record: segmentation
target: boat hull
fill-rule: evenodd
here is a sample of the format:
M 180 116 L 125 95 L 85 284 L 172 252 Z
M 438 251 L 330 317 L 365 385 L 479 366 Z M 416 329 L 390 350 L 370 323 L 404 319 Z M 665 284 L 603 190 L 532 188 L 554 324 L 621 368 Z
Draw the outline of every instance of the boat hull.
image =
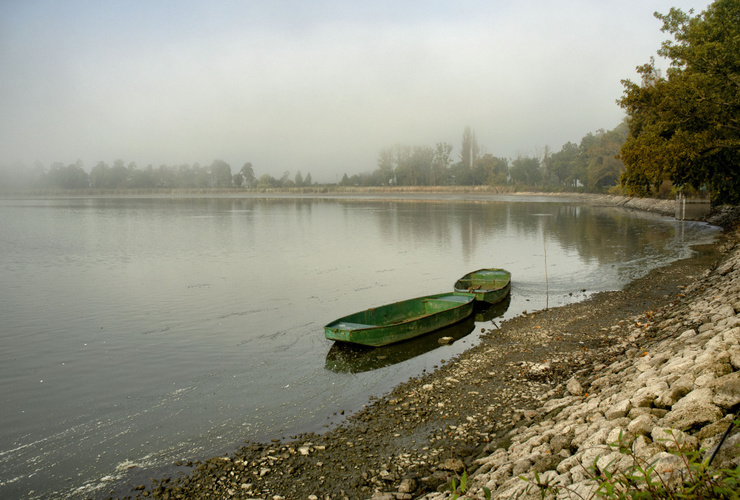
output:
M 444 293 L 406 300 L 358 312 L 339 319 L 325 326 L 325 337 L 331 340 L 377 347 L 403 341 L 420 336 L 461 321 L 472 314 L 475 295 L 464 293 Z
M 403 342 L 402 344 L 392 344 L 384 346 L 369 346 L 339 342 L 335 342 L 328 351 L 325 362 L 325 369 L 339 373 L 361 373 L 385 367 L 404 362 L 425 354 L 466 337 L 474 330 L 477 319 L 472 315 L 456 323 Z M 448 337 L 444 343 L 439 341 L 444 337 Z
M 507 271 L 503 269 L 491 268 L 477 270 L 467 274 L 461 278 L 455 283 L 454 288 L 455 292 L 464 294 L 471 293 L 475 295 L 475 299 L 479 301 L 494 304 L 499 302 L 509 295 L 511 283 L 511 274 Z

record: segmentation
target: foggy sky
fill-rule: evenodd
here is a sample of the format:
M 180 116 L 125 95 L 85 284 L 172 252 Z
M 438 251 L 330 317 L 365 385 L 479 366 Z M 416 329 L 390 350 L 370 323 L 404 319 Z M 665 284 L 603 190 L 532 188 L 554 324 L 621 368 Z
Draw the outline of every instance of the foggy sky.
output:
M 333 182 L 343 175 L 374 171 L 380 149 L 396 144 L 430 146 L 443 141 L 453 144 L 453 159 L 458 160 L 463 127 L 474 128 L 482 152 L 512 158 L 548 146 L 557 152 L 566 141 L 578 142 L 585 133 L 616 127 L 625 115 L 615 102 L 622 93 L 621 79 L 637 79 L 635 67 L 647 62 L 667 38 L 653 12 L 666 13 L 673 7 L 701 12 L 708 1 L 670 0 L 608 0 L 356 1 L 352 0 L 280 1 L 57 1 L 9 0 L 0 2 L 0 161 L 83 162 L 88 171 L 99 161 L 134 161 L 140 167 L 226 160 L 235 172 L 248 160 L 257 174 L 310 173 L 314 181 Z

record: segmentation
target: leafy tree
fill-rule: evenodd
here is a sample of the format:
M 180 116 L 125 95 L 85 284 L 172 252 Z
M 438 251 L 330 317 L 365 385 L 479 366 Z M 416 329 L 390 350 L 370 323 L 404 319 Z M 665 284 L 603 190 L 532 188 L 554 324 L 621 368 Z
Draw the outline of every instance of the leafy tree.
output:
M 461 185 L 473 185 L 471 168 L 464 165 L 463 160 L 450 166 L 449 172 L 449 176 L 451 185 L 463 186 Z
M 565 186 L 576 187 L 577 183 L 577 178 L 575 174 L 576 167 L 579 161 L 580 149 L 578 145 L 572 142 L 569 142 L 562 146 L 560 151 L 551 155 L 547 160 L 547 169 L 550 174 L 552 182 L 560 186 Z
M 608 132 L 601 129 L 594 133 L 589 133 L 582 138 L 579 145 L 572 142 L 566 143 L 559 152 L 552 154 L 545 150 L 542 163 L 545 185 L 561 187 L 572 189 L 586 186 L 589 191 L 597 192 L 604 191 L 618 184 L 621 175 L 624 171 L 624 166 L 622 162 L 617 156 L 628 133 L 628 124 L 624 122 Z
M 252 164 L 250 162 L 246 162 L 240 171 L 244 179 L 245 187 L 253 187 L 256 183 L 257 180 L 254 173 Z
M 104 161 L 99 161 L 96 166 L 92 168 L 89 176 L 90 182 L 91 187 L 99 189 L 108 187 L 107 180 L 110 168 Z
M 143 170 L 138 169 L 135 163 L 131 162 L 128 167 L 130 175 L 129 186 L 132 188 L 148 188 L 155 187 L 157 183 L 156 176 L 153 166 L 149 165 Z
M 175 187 L 176 183 L 176 167 L 171 168 L 164 164 L 162 164 L 157 168 L 156 173 L 156 187 L 163 188 L 171 188 Z
M 208 188 L 213 187 L 211 183 L 211 173 L 210 168 L 206 167 L 202 167 L 197 161 L 192 167 L 194 174 L 195 178 L 193 187 L 200 188 Z
M 196 187 L 196 173 L 193 167 L 187 164 L 183 164 L 178 166 L 176 170 L 175 181 L 175 187 L 179 188 Z
M 377 177 L 377 185 L 388 185 L 393 183 L 394 175 L 394 148 L 385 148 L 380 151 L 377 163 L 378 167 L 374 175 Z
M 504 185 L 507 183 L 508 171 L 508 160 L 504 158 L 497 158 L 490 154 L 486 154 L 476 160 L 473 169 L 473 176 L 477 184 L 498 185 Z
M 512 180 L 516 183 L 528 186 L 535 186 L 541 181 L 542 175 L 540 169 L 540 162 L 538 158 L 526 156 L 526 157 L 520 156 L 515 160 L 513 162 L 510 171 Z
M 310 187 L 312 184 L 312 180 L 310 172 L 306 175 L 306 176 L 303 183 L 304 185 L 305 186 Z
M 279 186 L 279 181 L 270 175 L 268 174 L 263 174 L 259 179 L 257 187 L 262 188 L 273 188 Z
M 381 150 L 378 160 L 378 168 L 373 175 L 375 180 L 374 185 L 386 185 L 399 184 L 412 185 L 414 175 L 411 165 L 413 150 L 410 146 L 398 144 L 391 147 Z
M 409 154 L 409 149 L 403 148 L 403 154 L 396 169 L 396 177 L 399 185 L 416 186 L 429 184 L 434 156 L 434 150 L 430 147 L 414 147 Z
M 300 170 L 296 172 L 296 173 L 294 181 L 296 186 L 298 187 L 302 187 L 304 185 L 304 181 L 301 173 Z
M 358 186 L 362 185 L 365 181 L 365 176 L 356 174 L 349 178 L 346 173 L 345 173 L 342 179 L 339 183 L 340 186 Z
M 452 146 L 446 142 L 436 143 L 436 147 L 431 168 L 430 185 L 447 185 L 449 182 L 449 168 L 451 161 L 451 156 Z
M 279 185 L 280 187 L 288 185 L 290 182 L 290 172 L 286 170 L 283 174 L 279 181 Z
M 84 171 L 82 161 L 78 160 L 76 163 L 65 166 L 59 162 L 52 164 L 46 176 L 48 185 L 59 188 L 66 189 L 83 189 L 89 187 L 89 175 Z
M 557 181 L 551 169 L 551 161 L 552 153 L 549 146 L 547 144 L 543 149 L 541 155 L 538 155 L 541 157 L 542 185 L 548 187 L 552 186 L 557 185 Z
M 644 196 L 657 189 L 665 179 L 680 187 L 709 187 L 714 202 L 740 203 L 740 71 L 740 0 L 717 0 L 698 16 L 672 8 L 668 14 L 655 14 L 663 23 L 662 31 L 672 34 L 674 41 L 665 41 L 657 54 L 671 61 L 664 79 L 653 60 L 637 69 L 643 80 L 640 85 L 624 79 L 624 95 L 618 102 L 629 114 L 629 136 L 621 149 L 621 157 L 627 168 L 620 181 L 630 195 Z
M 222 160 L 214 160 L 210 167 L 210 173 L 212 177 L 211 186 L 218 188 L 227 188 L 232 186 L 232 182 L 233 180 L 230 165 Z
M 124 189 L 128 187 L 130 177 L 130 173 L 123 160 L 118 159 L 114 161 L 113 166 L 106 172 L 104 188 L 115 189 Z
M 586 177 L 588 190 L 594 192 L 604 191 L 610 187 L 618 185 L 620 177 L 624 170 L 624 165 L 618 157 L 619 151 L 627 136 L 628 130 L 626 123 L 622 123 L 614 129 L 607 132 L 599 130 L 595 136 L 591 135 L 592 141 L 588 148 L 582 148 L 583 161 L 586 165 Z

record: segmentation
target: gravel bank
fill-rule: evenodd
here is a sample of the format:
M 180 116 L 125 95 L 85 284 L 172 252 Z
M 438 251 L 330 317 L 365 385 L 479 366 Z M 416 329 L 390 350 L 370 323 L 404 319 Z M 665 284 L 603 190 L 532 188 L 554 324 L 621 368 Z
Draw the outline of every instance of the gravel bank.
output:
M 737 231 L 725 237 L 718 249 L 724 256 L 719 265 L 700 280 L 686 287 L 682 300 L 633 319 L 618 343 L 606 350 L 615 354 L 610 362 L 591 365 L 589 371 L 577 373 L 566 382 L 564 396 L 547 400 L 537 411 L 542 420 L 509 431 L 500 446 L 489 454 L 474 461 L 469 496 L 483 498 L 483 487 L 489 488 L 494 498 L 541 498 L 519 475 L 533 480 L 537 471 L 541 481 L 560 486 L 564 498 L 590 498 L 598 484 L 590 479 L 586 469 L 595 463 L 602 471 L 628 468 L 633 461 L 608 445 L 621 439 L 632 448 L 636 457 L 654 465 L 655 471 L 666 482 L 679 480 L 686 466 L 674 453 L 677 441 L 687 451 L 700 450 L 704 459 L 709 458 L 740 408 L 740 318 L 736 314 L 740 309 L 740 250 Z M 716 469 L 740 466 L 740 433 L 733 431 L 712 463 Z M 448 493 L 434 493 L 422 497 L 430 500 L 448 498 Z
M 718 245 L 700 249 L 699 256 L 657 270 L 621 291 L 597 294 L 585 302 L 517 317 L 484 335 L 480 344 L 432 372 L 401 385 L 326 433 L 292 436 L 288 442 L 249 443 L 229 456 L 215 457 L 201 463 L 176 464 L 182 472 L 116 493 L 118 497 L 161 498 L 370 499 L 446 498 L 447 494 L 437 492 L 465 470 L 470 476 L 471 492 L 480 496 L 484 485 L 500 496 L 522 491 L 527 485 L 515 476 L 537 470 L 580 488 L 585 478 L 578 476 L 579 465 L 607 443 L 617 428 L 633 434 L 651 457 L 664 452 L 656 443 L 662 428 L 679 428 L 700 447 L 710 446 L 725 427 L 726 414 L 734 409 L 733 389 L 739 373 L 740 307 L 740 246 L 736 246 L 738 232 L 729 232 Z M 737 457 L 722 458 L 730 463 Z

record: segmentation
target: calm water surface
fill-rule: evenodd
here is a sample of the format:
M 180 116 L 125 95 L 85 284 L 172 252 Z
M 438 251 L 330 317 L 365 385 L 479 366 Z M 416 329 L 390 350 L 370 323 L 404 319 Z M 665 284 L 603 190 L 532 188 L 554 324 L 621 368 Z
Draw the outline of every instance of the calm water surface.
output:
M 717 232 L 710 226 L 615 209 L 592 208 L 546 198 L 501 197 L 475 201 L 455 199 L 277 198 L 164 198 L 0 200 L 0 498 L 100 496 L 138 471 L 233 450 L 244 440 L 280 438 L 340 422 L 340 411 L 350 412 L 404 380 L 428 370 L 475 344 L 481 328 L 492 326 L 485 316 L 450 333 L 461 340 L 448 347 L 422 341 L 385 350 L 382 362 L 362 354 L 351 360 L 323 337 L 323 324 L 346 314 L 385 303 L 450 290 L 457 277 L 481 267 L 505 267 L 513 273 L 512 300 L 503 317 L 584 299 L 591 292 L 617 289 L 656 266 L 690 255 L 689 245 L 710 240 Z M 549 279 L 549 297 L 546 293 L 545 270 Z

